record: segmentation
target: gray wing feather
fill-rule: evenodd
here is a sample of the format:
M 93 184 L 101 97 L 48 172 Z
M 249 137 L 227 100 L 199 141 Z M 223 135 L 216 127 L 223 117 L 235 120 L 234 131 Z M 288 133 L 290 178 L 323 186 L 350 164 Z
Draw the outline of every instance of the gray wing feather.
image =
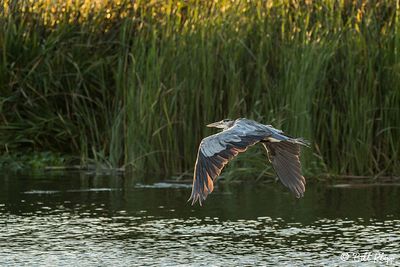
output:
M 199 200 L 200 205 L 213 190 L 214 186 L 214 182 L 221 172 L 224 167 L 229 161 L 240 153 L 246 151 L 248 147 L 253 145 L 264 139 L 265 137 L 270 135 L 271 133 L 264 125 L 248 120 L 239 120 L 232 128 L 205 138 L 201 142 L 198 150 L 197 159 L 195 165 L 192 192 L 189 201 L 192 200 L 192 205 Z
M 300 152 L 300 144 L 287 141 L 283 141 L 274 143 L 273 142 L 263 143 L 263 144 L 267 150 L 270 162 L 272 163 L 274 169 L 282 183 L 287 187 L 295 194 L 297 198 L 302 197 L 305 191 L 305 186 L 306 182 L 304 177 L 301 173 Z

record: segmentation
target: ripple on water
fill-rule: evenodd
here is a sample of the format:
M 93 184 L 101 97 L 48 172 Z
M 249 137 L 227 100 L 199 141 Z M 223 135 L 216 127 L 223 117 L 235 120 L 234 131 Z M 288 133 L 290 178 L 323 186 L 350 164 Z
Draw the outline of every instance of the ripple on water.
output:
M 8 191 L 4 190 L 0 196 L 0 265 L 53 266 L 96 266 L 100 265 L 121 266 L 149 265 L 162 266 L 192 265 L 196 266 L 252 266 L 257 265 L 304 266 L 342 266 L 344 262 L 339 258 L 342 252 L 361 253 L 378 251 L 394 257 L 399 264 L 400 223 L 397 206 L 392 203 L 398 203 L 398 187 L 360 188 L 329 188 L 320 192 L 309 187 L 308 196 L 301 201 L 292 201 L 275 186 L 268 189 L 252 188 L 248 190 L 242 185 L 236 189 L 222 186 L 213 195 L 212 205 L 206 204 L 204 208 L 192 207 L 186 203 L 191 184 L 159 183 L 149 185 L 132 183 L 127 179 L 69 177 L 69 179 L 45 179 L 35 182 L 22 180 L 14 186 L 11 179 L 1 185 L 9 185 Z M 342 194 L 343 191 L 356 193 L 354 197 L 350 194 Z
M 46 214 L 37 211 L 33 214 L 26 215 L 0 214 L 0 224 L 4 225 L 6 230 L 0 233 L 0 240 L 7 240 L 0 251 L 0 266 L 9 263 L 35 265 L 77 265 L 81 266 L 110 264 L 127 266 L 132 265 L 168 265 L 173 266 L 181 264 L 218 265 L 246 265 L 269 264 L 311 265 L 342 264 L 339 256 L 342 251 L 357 252 L 381 250 L 388 255 L 398 256 L 398 248 L 395 244 L 400 244 L 400 221 L 392 219 L 381 221 L 319 219 L 306 225 L 296 222 L 286 222 L 282 219 L 265 217 L 249 220 L 222 220 L 217 217 L 208 217 L 201 219 L 193 217 L 185 218 L 167 218 L 148 216 L 144 213 L 139 213 L 133 216 L 122 210 L 111 216 L 101 216 L 93 217 L 90 210 L 82 211 L 82 206 L 77 207 L 81 212 L 77 213 L 75 209 L 60 207 Z M 43 206 L 44 212 L 49 209 Z
M 179 188 L 191 188 L 192 186 L 192 184 L 177 183 L 173 183 L 159 182 L 160 183 L 148 184 L 140 184 L 140 183 L 135 185 L 136 188 L 152 188 L 159 189 L 174 188 L 178 189 Z

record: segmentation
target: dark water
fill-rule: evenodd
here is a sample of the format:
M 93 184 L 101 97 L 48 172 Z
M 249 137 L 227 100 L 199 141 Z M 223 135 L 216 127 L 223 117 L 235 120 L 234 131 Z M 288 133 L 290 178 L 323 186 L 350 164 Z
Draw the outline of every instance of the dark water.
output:
M 270 265 L 290 266 L 400 266 L 400 185 L 369 185 L 363 186 L 329 185 L 309 182 L 305 197 L 299 201 L 293 198 L 279 183 L 266 185 L 250 184 L 218 186 L 203 207 L 192 207 L 186 201 L 190 193 L 190 184 L 144 183 L 131 178 L 106 176 L 100 177 L 71 173 L 67 175 L 0 175 L 0 266 L 141 266 L 145 265 L 168 266 L 260 266 Z

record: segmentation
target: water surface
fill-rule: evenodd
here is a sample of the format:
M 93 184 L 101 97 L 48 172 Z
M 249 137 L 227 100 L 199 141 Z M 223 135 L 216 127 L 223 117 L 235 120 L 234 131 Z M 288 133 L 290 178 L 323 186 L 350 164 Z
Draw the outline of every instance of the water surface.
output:
M 218 185 L 203 207 L 191 206 L 186 202 L 190 194 L 190 184 L 178 183 L 137 181 L 133 178 L 117 176 L 96 176 L 79 173 L 63 174 L 21 175 L 0 174 L 0 265 L 11 266 L 141 266 L 145 265 L 170 266 L 258 266 L 274 265 L 315 266 L 328 265 L 352 266 L 361 264 L 367 266 L 385 265 L 390 266 L 400 265 L 400 185 L 378 185 L 355 186 L 345 184 L 333 185 L 308 182 L 305 198 L 297 200 L 278 183 L 264 185 L 245 183 L 234 185 Z

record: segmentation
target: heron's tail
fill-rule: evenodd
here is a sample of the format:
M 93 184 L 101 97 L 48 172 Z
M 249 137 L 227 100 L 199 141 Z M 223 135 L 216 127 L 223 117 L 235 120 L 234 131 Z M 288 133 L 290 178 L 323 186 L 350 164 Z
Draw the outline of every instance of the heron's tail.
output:
M 299 137 L 301 138 L 293 138 L 289 139 L 290 142 L 306 146 L 306 147 L 310 147 L 310 143 L 309 141 L 304 139 L 305 138 Z

